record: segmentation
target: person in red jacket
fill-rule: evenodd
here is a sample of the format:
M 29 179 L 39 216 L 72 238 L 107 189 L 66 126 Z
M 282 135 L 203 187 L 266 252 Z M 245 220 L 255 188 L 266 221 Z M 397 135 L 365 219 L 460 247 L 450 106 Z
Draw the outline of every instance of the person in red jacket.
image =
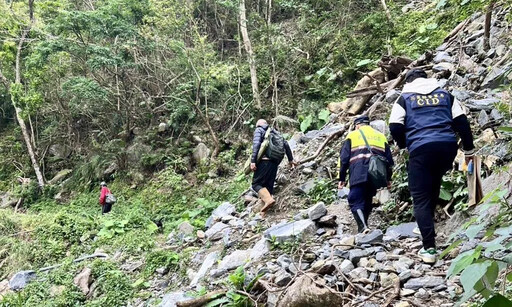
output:
M 99 201 L 99 202 L 102 207 L 102 214 L 104 214 L 110 212 L 112 207 L 112 204 L 107 203 L 106 200 L 107 195 L 111 193 L 107 186 L 108 185 L 104 182 L 102 182 L 100 183 L 101 189 Z

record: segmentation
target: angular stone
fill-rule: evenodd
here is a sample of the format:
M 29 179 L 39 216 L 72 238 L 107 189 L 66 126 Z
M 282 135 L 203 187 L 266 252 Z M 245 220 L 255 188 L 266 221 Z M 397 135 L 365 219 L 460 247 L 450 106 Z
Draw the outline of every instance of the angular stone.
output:
M 406 271 L 402 271 L 399 275 L 400 282 L 403 283 L 405 282 L 412 277 L 412 273 L 411 270 L 404 270 Z
M 230 227 L 228 225 L 221 222 L 217 222 L 209 229 L 205 232 L 205 235 L 209 240 L 214 241 L 221 239 L 223 236 L 223 230 L 224 230 Z
M 327 210 L 324 203 L 322 202 L 320 202 L 308 209 L 308 216 L 310 220 L 315 221 L 319 219 L 327 214 Z
M 174 292 L 166 294 L 162 299 L 162 301 L 159 306 L 160 307 L 176 307 L 178 302 L 182 302 L 193 299 L 194 298 L 189 296 L 184 292 Z
M 444 63 L 435 64 L 432 69 L 433 72 L 438 73 L 445 73 L 454 71 L 454 65 L 449 63 L 443 62 Z
M 492 67 L 491 71 L 489 72 L 483 81 L 481 87 L 482 89 L 488 88 L 493 89 L 498 87 L 504 83 L 505 79 L 504 77 L 511 71 L 512 67 L 512 62 L 511 62 L 506 65 L 502 67 Z
M 454 62 L 454 60 L 447 52 L 441 51 L 442 52 L 438 52 L 434 58 L 433 61 L 435 64 L 438 64 L 443 62 L 452 63 Z
M 282 307 L 314 306 L 342 306 L 346 303 L 346 299 L 334 293 L 325 287 L 317 285 L 322 281 L 326 281 L 317 274 L 305 273 L 309 276 L 303 275 L 298 277 L 294 283 L 287 289 L 285 294 L 277 306 Z
M 336 221 L 337 217 L 336 215 L 325 215 L 318 220 L 318 222 L 321 226 L 330 227 L 336 227 L 337 225 Z
M 178 236 L 182 238 L 179 239 L 183 239 L 184 236 L 191 236 L 194 232 L 195 229 L 194 228 L 189 222 L 185 221 L 178 225 Z
M 340 265 L 339 269 L 341 269 L 339 270 L 345 274 L 347 274 L 349 273 L 355 268 L 353 263 L 349 260 L 345 259 Z
M 369 274 L 367 270 L 363 267 L 358 267 L 354 269 L 349 273 L 349 277 L 356 280 L 359 279 L 364 279 L 368 278 Z
M 250 258 L 251 250 L 236 250 L 224 258 L 219 265 L 218 269 L 221 270 L 225 270 L 229 271 L 230 270 L 235 269 L 245 264 Z
M 278 242 L 282 243 L 295 238 L 301 238 L 305 236 L 310 235 L 315 233 L 316 229 L 315 223 L 312 220 L 307 219 L 283 224 L 279 224 L 268 229 L 264 232 L 264 236 L 269 239 L 275 238 Z
M 89 286 L 91 285 L 92 281 L 92 271 L 90 268 L 86 267 L 76 276 L 75 277 L 73 281 L 76 286 L 80 288 L 83 294 L 86 295 L 88 294 L 90 289 Z
M 386 135 L 387 133 L 387 128 L 388 126 L 385 121 L 381 120 L 375 120 L 370 122 L 370 126 L 380 132 Z
M 211 278 L 218 278 L 227 273 L 227 270 L 225 269 L 214 269 L 210 271 L 210 274 Z
M 425 276 L 423 277 L 410 279 L 404 284 L 404 288 L 407 289 L 417 290 L 421 288 L 434 288 L 440 285 L 444 284 L 444 279 L 441 277 L 429 276 Z
M 196 147 L 193 152 L 193 157 L 194 161 L 198 164 L 208 159 L 210 155 L 210 149 L 203 143 L 199 143 Z
M 381 286 L 385 288 L 394 285 L 398 280 L 399 282 L 399 276 L 394 273 L 381 273 L 379 274 Z
M 399 97 L 400 97 L 401 93 L 399 90 L 394 89 L 387 92 L 385 98 L 387 103 L 392 103 L 396 102 Z
M 28 283 L 36 277 L 36 275 L 35 271 L 27 270 L 29 271 L 21 271 L 17 273 L 11 278 L 9 282 L 9 286 L 11 290 L 16 291 L 24 289 L 28 284 Z
M 279 270 L 281 271 L 277 272 L 277 275 L 274 281 L 275 284 L 280 287 L 284 287 L 285 286 L 291 281 L 292 277 L 290 274 L 283 270 Z
M 357 245 L 380 243 L 383 241 L 383 235 L 382 231 L 378 229 L 373 229 L 370 233 L 366 234 L 362 234 L 362 233 L 356 235 L 355 240 Z
M 400 294 L 400 296 L 404 297 L 412 295 L 415 293 L 415 290 L 409 289 L 401 289 Z
M 277 262 L 281 268 L 287 270 L 288 268 L 292 262 L 292 260 L 288 255 L 284 254 L 280 256 L 279 256 L 277 260 Z
M 412 231 L 418 226 L 415 222 L 411 222 L 409 223 L 404 223 L 396 226 L 392 226 L 387 229 L 386 232 L 386 236 L 392 237 L 397 239 L 410 238 L 418 238 L 421 236 L 417 234 Z
M 456 90 L 452 90 L 452 95 L 458 100 L 462 102 L 466 101 L 471 98 L 472 98 L 473 95 L 470 93 L 466 91 Z
M 498 122 L 503 120 L 504 117 L 503 116 L 497 109 L 492 109 L 490 115 L 492 119 L 493 120 Z
M 320 236 L 324 235 L 326 232 L 327 231 L 323 228 L 319 228 L 316 232 L 317 235 Z
M 201 266 L 199 270 L 195 275 L 193 279 L 190 284 L 191 287 L 195 287 L 198 283 L 206 274 L 208 270 L 210 270 L 217 261 L 220 255 L 219 251 L 215 251 L 210 253 L 209 253 L 203 261 Z
M 297 188 L 297 192 L 304 194 L 308 194 L 313 190 L 316 185 L 316 179 L 310 179 Z
M 311 271 L 321 275 L 331 274 L 337 269 L 332 261 L 320 260 L 316 262 L 311 266 Z
M 161 133 L 166 131 L 168 129 L 168 125 L 167 123 L 163 123 L 163 122 L 159 124 L 158 128 L 158 132 L 162 132 Z
M 343 199 L 347 198 L 350 191 L 348 188 L 344 187 L 342 189 L 338 189 L 337 195 L 338 199 Z
M 382 189 L 378 191 L 375 197 L 377 200 L 379 204 L 384 205 L 389 202 L 392 198 L 391 193 L 388 189 Z
M 250 257 L 251 260 L 255 261 L 260 259 L 270 251 L 270 244 L 265 238 L 261 238 L 253 247 L 251 250 Z
M 481 127 L 483 127 L 487 125 L 490 121 L 490 119 L 486 111 L 485 110 L 481 110 L 478 117 L 478 122 Z
M 370 252 L 366 249 L 354 249 L 349 251 L 349 256 L 348 254 L 349 259 L 354 265 L 358 263 L 361 258 L 366 257 L 370 255 Z

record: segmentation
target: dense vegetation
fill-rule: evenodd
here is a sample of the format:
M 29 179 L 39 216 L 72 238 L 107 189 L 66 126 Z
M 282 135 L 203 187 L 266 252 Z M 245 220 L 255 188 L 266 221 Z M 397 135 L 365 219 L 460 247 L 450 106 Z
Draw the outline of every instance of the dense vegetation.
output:
M 248 136 L 257 118 L 284 115 L 301 122 L 308 118 L 307 130 L 326 121 L 325 107 L 329 102 L 341 100 L 348 89 L 384 55 L 402 55 L 415 58 L 425 51 L 438 46 L 453 27 L 475 12 L 483 10 L 488 1 L 467 1 L 451 0 L 427 1 L 424 7 L 403 13 L 401 9 L 408 1 L 387 1 L 392 19 L 388 19 L 378 0 L 302 1 L 297 0 L 245 1 L 247 28 L 251 42 L 259 89 L 259 99 L 251 89 L 250 59 L 241 34 L 239 1 L 229 0 L 172 1 L 156 0 L 0 0 L 0 141 L 0 190 L 23 200 L 16 214 L 10 209 L 0 209 L 0 281 L 17 270 L 35 269 L 60 263 L 65 264 L 22 292 L 5 297 L 0 306 L 73 306 L 85 303 L 90 306 L 120 306 L 135 297 L 150 297 L 145 280 L 160 266 L 183 272 L 188 260 L 188 251 L 178 254 L 157 248 L 181 221 L 188 220 L 194 227 L 203 228 L 206 218 L 220 202 L 236 200 L 248 185 L 248 178 L 236 177 L 238 163 L 246 157 Z M 144 270 L 134 276 L 126 276 L 114 261 L 91 261 L 95 279 L 103 280 L 95 298 L 87 300 L 71 281 L 82 266 L 71 262 L 79 256 L 93 253 L 97 248 L 112 254 L 119 251 L 132 258 L 147 256 Z M 121 203 L 110 216 L 99 217 L 97 185 L 102 179 L 110 181 Z M 196 163 L 190 158 L 198 138 L 212 148 L 213 161 Z M 45 188 L 39 188 L 28 148 L 33 147 L 35 161 L 45 181 Z M 61 184 L 47 184 L 62 169 L 72 169 L 72 176 Z M 17 178 L 32 178 L 31 183 L 20 184 Z M 26 122 L 26 136 L 19 120 Z M 66 290 L 52 292 L 60 284 Z

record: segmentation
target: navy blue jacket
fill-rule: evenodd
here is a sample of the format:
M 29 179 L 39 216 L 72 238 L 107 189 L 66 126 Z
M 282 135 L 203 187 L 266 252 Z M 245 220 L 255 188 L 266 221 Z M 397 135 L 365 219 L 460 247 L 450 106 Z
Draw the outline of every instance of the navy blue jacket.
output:
M 265 135 L 266 132 L 269 127 L 268 125 L 263 125 L 265 126 L 257 126 L 254 132 L 252 149 L 251 162 L 252 163 L 258 163 L 257 159 L 258 153 L 263 142 Z M 287 141 L 285 140 L 284 144 L 286 156 L 290 162 L 293 161 L 293 155 L 291 150 Z M 265 155 L 262 156 L 265 158 Z

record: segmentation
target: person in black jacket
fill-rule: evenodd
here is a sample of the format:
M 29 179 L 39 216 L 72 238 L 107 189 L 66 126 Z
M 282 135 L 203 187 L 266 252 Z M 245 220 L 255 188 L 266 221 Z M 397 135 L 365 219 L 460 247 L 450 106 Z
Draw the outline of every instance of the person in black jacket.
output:
M 434 215 L 435 209 L 439 196 L 442 177 L 452 167 L 458 149 L 456 133 L 461 137 L 467 163 L 471 160 L 475 150 L 470 126 L 462 106 L 449 92 L 439 87 L 436 79 L 428 78 L 426 73 L 420 69 L 413 69 L 406 74 L 405 85 L 399 98 L 393 106 L 389 121 L 392 137 L 400 148 L 407 148 L 409 152 L 409 161 L 408 170 L 409 188 L 414 204 L 414 214 L 422 236 L 423 247 L 419 252 L 420 258 L 426 263 L 434 263 L 438 260 L 435 242 Z
M 278 167 L 281 161 L 274 161 L 270 159 L 264 154 L 258 162 L 258 154 L 261 146 L 264 140 L 267 129 L 271 129 L 266 120 L 260 118 L 257 122 L 254 134 L 250 167 L 254 174 L 252 184 L 252 189 L 257 192 L 260 199 L 264 202 L 264 206 L 261 210 L 263 215 L 269 208 L 275 204 L 275 200 L 272 196 L 274 188 L 274 183 L 276 178 Z M 293 155 L 288 143 L 284 140 L 284 149 L 291 167 L 297 165 L 293 158 Z

